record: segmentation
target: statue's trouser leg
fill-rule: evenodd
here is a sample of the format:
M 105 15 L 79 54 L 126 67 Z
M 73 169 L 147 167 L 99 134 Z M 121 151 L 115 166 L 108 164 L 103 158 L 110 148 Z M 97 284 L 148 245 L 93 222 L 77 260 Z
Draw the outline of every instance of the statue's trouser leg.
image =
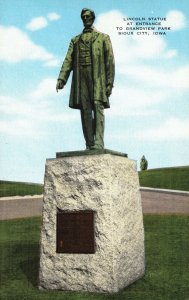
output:
M 103 103 L 99 101 L 95 101 L 94 106 L 94 110 L 95 128 L 95 147 L 102 149 L 104 148 L 104 126 L 105 122 L 104 113 L 104 107 Z
M 94 144 L 94 134 L 93 113 L 93 105 L 94 107 L 93 100 L 93 85 L 92 74 L 92 70 L 90 65 L 85 65 L 87 66 L 81 66 L 80 71 L 80 85 L 81 105 L 81 117 L 83 132 L 86 143 L 87 148 L 93 146 Z

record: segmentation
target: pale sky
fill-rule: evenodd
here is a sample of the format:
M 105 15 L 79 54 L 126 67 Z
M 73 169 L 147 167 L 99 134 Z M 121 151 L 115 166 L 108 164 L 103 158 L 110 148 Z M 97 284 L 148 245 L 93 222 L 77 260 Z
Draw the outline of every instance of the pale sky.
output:
M 36 182 L 43 182 L 45 163 L 46 158 L 55 158 L 56 152 L 67 151 L 85 150 L 85 144 L 81 127 L 80 112 L 69 108 L 70 78 L 65 88 L 57 94 L 55 89 L 57 78 L 71 39 L 82 31 L 82 23 L 80 17 L 81 9 L 85 7 L 93 9 L 96 14 L 95 27 L 110 36 L 115 57 L 116 74 L 113 92 L 110 98 L 111 109 L 106 109 L 105 148 L 126 153 L 132 159 L 136 160 L 138 167 L 143 154 L 149 162 L 149 168 L 170 167 L 174 166 L 189 165 L 189 40 L 189 0 L 173 0 L 161 1 L 117 0 L 106 1 L 60 0 L 0 0 L 0 61 L 1 67 L 0 116 L 0 154 L 1 180 L 10 180 Z M 165 17 L 167 21 L 161 25 L 172 27 L 165 35 L 118 35 L 116 27 L 126 27 L 128 23 L 122 19 L 141 17 L 150 18 Z

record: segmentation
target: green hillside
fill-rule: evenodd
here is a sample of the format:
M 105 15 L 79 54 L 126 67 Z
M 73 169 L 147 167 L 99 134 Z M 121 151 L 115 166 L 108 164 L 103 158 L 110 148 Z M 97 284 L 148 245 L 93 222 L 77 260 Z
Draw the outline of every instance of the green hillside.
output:
M 28 183 L 18 182 L 8 181 L 4 181 L 0 180 L 0 197 L 16 196 L 33 195 L 39 195 L 43 193 L 43 186 L 42 184 Z
M 183 167 L 162 168 L 156 169 L 150 169 L 145 171 L 141 171 L 139 172 L 139 176 L 140 186 L 145 187 L 150 187 L 166 189 L 180 190 L 189 191 L 189 166 L 185 166 Z
M 184 167 L 175 167 L 169 168 L 151 169 L 147 170 L 138 172 L 139 176 L 140 186 L 143 187 L 150 187 L 166 189 L 180 190 L 189 191 L 189 165 Z M 0 181 L 0 197 L 13 196 L 35 195 L 39 195 L 43 193 L 43 184 L 27 183 L 20 182 L 4 181 Z

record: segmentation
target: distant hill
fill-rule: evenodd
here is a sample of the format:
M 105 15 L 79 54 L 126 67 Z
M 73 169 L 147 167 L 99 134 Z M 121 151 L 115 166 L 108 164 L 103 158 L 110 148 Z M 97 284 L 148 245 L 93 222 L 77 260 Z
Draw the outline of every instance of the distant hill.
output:
M 4 181 L 0 180 L 0 197 L 16 196 L 33 195 L 39 195 L 43 193 L 43 186 L 42 184 L 30 183 L 18 182 L 8 181 Z
M 140 186 L 145 187 L 150 187 L 166 189 L 180 190 L 189 191 L 189 166 L 182 166 L 180 167 L 162 168 L 154 169 L 150 169 L 145 171 L 141 171 L 139 172 L 139 176 Z
M 155 169 L 151 169 L 144 171 L 138 171 L 139 176 L 140 186 L 143 187 L 150 187 L 166 189 L 180 190 L 189 191 L 189 166 L 185 166 L 181 167 L 163 168 Z M 16 196 L 33 195 L 39 195 L 43 193 L 43 184 L 27 183 L 22 182 L 4 181 L 0 180 L 0 197 Z

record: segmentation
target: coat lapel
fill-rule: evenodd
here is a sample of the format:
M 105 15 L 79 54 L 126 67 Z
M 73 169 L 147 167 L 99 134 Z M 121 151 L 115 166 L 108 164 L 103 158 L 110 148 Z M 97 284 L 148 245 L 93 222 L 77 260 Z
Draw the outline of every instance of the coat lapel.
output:
M 93 34 L 92 38 L 92 42 L 93 44 L 95 40 L 96 40 L 99 35 L 99 33 L 97 31 L 93 31 L 92 36 Z
M 97 38 L 98 37 L 100 32 L 97 31 L 95 27 L 93 27 L 93 32 L 92 33 L 93 37 L 92 38 L 92 42 L 94 42 Z

